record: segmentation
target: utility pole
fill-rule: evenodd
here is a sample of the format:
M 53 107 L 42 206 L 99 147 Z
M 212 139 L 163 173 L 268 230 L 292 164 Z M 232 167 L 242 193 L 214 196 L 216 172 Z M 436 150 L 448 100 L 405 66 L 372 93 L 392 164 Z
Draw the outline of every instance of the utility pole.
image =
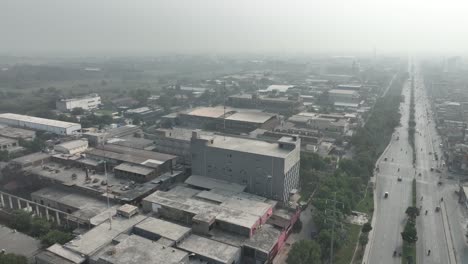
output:
M 334 198 L 332 199 L 324 199 L 327 205 L 330 201 L 332 204 L 332 209 L 330 210 L 325 210 L 325 215 L 328 212 L 326 211 L 331 212 L 331 216 L 327 217 L 326 219 L 330 220 L 332 223 L 331 237 L 330 254 L 330 264 L 333 264 L 334 241 L 334 232 L 336 221 L 336 214 L 340 214 L 342 213 L 336 210 L 337 205 L 341 205 L 342 208 L 344 208 L 344 204 L 341 202 L 337 201 L 336 196 L 336 192 L 334 192 Z

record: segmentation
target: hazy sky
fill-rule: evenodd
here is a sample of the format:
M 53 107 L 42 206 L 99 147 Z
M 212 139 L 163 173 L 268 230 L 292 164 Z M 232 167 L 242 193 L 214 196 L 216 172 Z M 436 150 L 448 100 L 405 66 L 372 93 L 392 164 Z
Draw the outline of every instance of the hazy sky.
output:
M 337 52 L 341 53 L 372 52 L 375 45 L 378 52 L 411 52 L 466 53 L 468 46 L 468 0 L 304 0 L 160 0 L 0 0 L 0 53 L 15 55 L 45 53 L 78 55 L 115 54 L 130 55 L 157 54 L 169 52 L 187 53 L 192 52 L 202 53 L 253 52 L 309 53 Z

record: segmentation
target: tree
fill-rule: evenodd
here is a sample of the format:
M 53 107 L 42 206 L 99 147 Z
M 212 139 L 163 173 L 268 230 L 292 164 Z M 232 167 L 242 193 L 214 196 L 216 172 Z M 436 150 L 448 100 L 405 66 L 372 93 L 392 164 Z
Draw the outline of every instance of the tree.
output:
M 289 264 L 316 264 L 321 263 L 321 250 L 319 245 L 317 242 L 310 240 L 301 240 L 301 241 L 294 243 L 288 255 L 286 262 Z
M 369 240 L 368 237 L 368 233 L 361 233 L 360 237 L 359 238 L 359 244 L 364 248 L 367 244 Z
M 302 227 L 302 222 L 299 218 L 295 223 L 292 230 L 295 233 L 299 233 L 301 231 Z
M 25 233 L 29 232 L 29 231 L 31 227 L 31 214 L 25 211 L 21 210 L 15 210 L 12 214 L 10 225 L 13 228 L 21 232 Z
M 0 161 L 8 161 L 9 159 L 9 152 L 5 150 L 0 150 Z
M 418 216 L 420 212 L 419 213 L 419 208 L 412 206 L 411 206 L 407 208 L 405 212 L 408 216 L 410 219 L 414 220 Z
M 83 115 L 84 113 L 84 109 L 80 107 L 76 107 L 72 109 L 71 114 L 75 116 L 79 115 Z
M 7 254 L 0 254 L 0 264 L 27 264 L 28 262 L 26 257 L 21 255 L 11 254 L 13 253 L 9 253 Z
M 34 217 L 32 220 L 31 225 L 31 230 L 30 235 L 36 237 L 40 237 L 46 234 L 50 231 L 51 225 L 46 219 L 38 217 Z
M 364 224 L 362 228 L 362 232 L 365 233 L 369 233 L 372 229 L 372 227 L 370 223 L 368 222 Z
M 413 221 L 410 219 L 409 219 L 406 224 L 403 232 L 401 232 L 402 239 L 407 242 L 411 244 L 415 243 L 418 239 L 417 232 L 414 221 Z
M 64 232 L 57 230 L 51 230 L 45 235 L 41 238 L 41 241 L 44 246 L 48 247 L 56 243 L 60 244 L 64 244 L 71 240 L 73 237 L 73 235 L 69 233 Z

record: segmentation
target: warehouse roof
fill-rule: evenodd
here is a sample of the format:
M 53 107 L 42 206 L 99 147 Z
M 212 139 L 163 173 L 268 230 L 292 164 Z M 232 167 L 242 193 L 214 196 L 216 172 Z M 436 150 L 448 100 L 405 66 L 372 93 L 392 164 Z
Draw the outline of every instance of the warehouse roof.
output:
M 108 221 L 104 222 L 78 237 L 65 244 L 64 247 L 74 252 L 88 256 L 95 253 L 99 250 L 110 243 L 116 237 L 120 234 L 129 230 L 147 217 L 141 215 L 137 215 L 130 218 L 114 217 L 111 224 Z
M 345 94 L 350 95 L 357 94 L 357 91 L 353 90 L 336 89 L 332 89 L 328 92 L 334 94 Z
M 80 124 L 76 123 L 67 122 L 56 120 L 41 118 L 30 116 L 16 114 L 10 113 L 3 113 L 5 114 L 0 114 L 0 124 L 2 121 L 1 119 L 5 119 L 17 121 L 28 122 L 50 126 L 54 127 L 67 128 L 76 126 L 80 126 Z
M 154 169 L 138 165 L 131 164 L 129 163 L 122 163 L 114 168 L 114 170 L 118 170 L 128 172 L 137 174 L 142 175 L 148 175 L 154 172 Z
M 247 111 L 245 112 L 238 112 L 233 114 L 228 117 L 224 118 L 227 120 L 241 121 L 245 122 L 258 123 L 262 124 L 273 118 L 276 115 L 272 114 L 263 112 L 253 111 Z
M 221 106 L 217 106 L 219 107 L 200 107 L 193 110 L 186 114 L 193 116 L 209 117 L 214 118 L 219 118 L 223 116 L 226 111 L 226 113 L 232 110 L 231 108 L 226 108 L 226 110 Z
M 255 139 L 251 139 L 235 137 L 217 135 L 212 137 L 213 143 L 209 145 L 211 147 L 236 151 L 250 153 L 267 156 L 282 157 L 288 156 L 291 151 L 286 149 L 280 148 L 278 143 L 272 143 Z
M 22 138 L 24 139 L 31 138 L 35 137 L 35 131 L 12 127 L 5 126 L 1 126 L 3 127 L 0 127 L 0 136 L 11 138 Z
M 71 150 L 76 148 L 83 147 L 83 146 L 88 144 L 87 140 L 83 140 L 79 139 L 80 140 L 74 140 L 66 142 L 56 145 L 57 147 L 61 147 L 67 149 L 67 150 Z
M 1 137 L 0 135 L 0 145 L 9 144 L 16 143 L 17 141 L 17 140 L 9 138 Z
M 206 189 L 222 189 L 236 192 L 240 192 L 246 189 L 246 186 L 234 183 L 223 181 L 208 177 L 197 175 L 192 175 L 184 182 L 192 186 L 199 187 Z
M 281 233 L 281 231 L 273 226 L 269 224 L 265 224 L 260 228 L 259 228 L 254 236 L 250 238 L 245 241 L 245 245 L 251 248 L 262 251 L 268 254 L 268 253 L 272 251 L 273 248 L 276 244 Z
M 271 85 L 265 90 L 267 91 L 271 91 L 276 90 L 280 92 L 285 92 L 289 89 L 295 86 L 293 85 Z
M 107 251 L 99 253 L 99 259 L 106 263 L 113 264 L 127 264 L 154 263 L 174 264 L 185 263 L 188 259 L 188 253 L 181 250 L 160 244 L 136 235 L 130 235 L 115 246 L 111 246 Z
M 135 226 L 136 229 L 140 229 L 148 232 L 153 233 L 165 238 L 175 241 L 177 241 L 184 237 L 190 233 L 191 229 L 183 226 L 166 221 L 154 217 L 150 217 Z
M 203 256 L 221 263 L 230 263 L 238 257 L 240 253 L 240 248 L 229 245 L 196 235 L 192 235 L 179 244 L 178 248 L 191 252 L 195 253 L 196 255 Z

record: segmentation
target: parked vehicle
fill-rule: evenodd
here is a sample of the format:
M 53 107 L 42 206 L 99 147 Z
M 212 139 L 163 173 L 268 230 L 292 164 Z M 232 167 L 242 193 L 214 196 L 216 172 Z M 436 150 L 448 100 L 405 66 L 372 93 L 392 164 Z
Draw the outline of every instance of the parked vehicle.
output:
M 401 182 L 402 181 L 402 177 L 400 176 L 398 176 L 397 181 Z
M 389 194 L 390 193 L 386 192 L 384 194 L 384 198 L 388 198 Z

